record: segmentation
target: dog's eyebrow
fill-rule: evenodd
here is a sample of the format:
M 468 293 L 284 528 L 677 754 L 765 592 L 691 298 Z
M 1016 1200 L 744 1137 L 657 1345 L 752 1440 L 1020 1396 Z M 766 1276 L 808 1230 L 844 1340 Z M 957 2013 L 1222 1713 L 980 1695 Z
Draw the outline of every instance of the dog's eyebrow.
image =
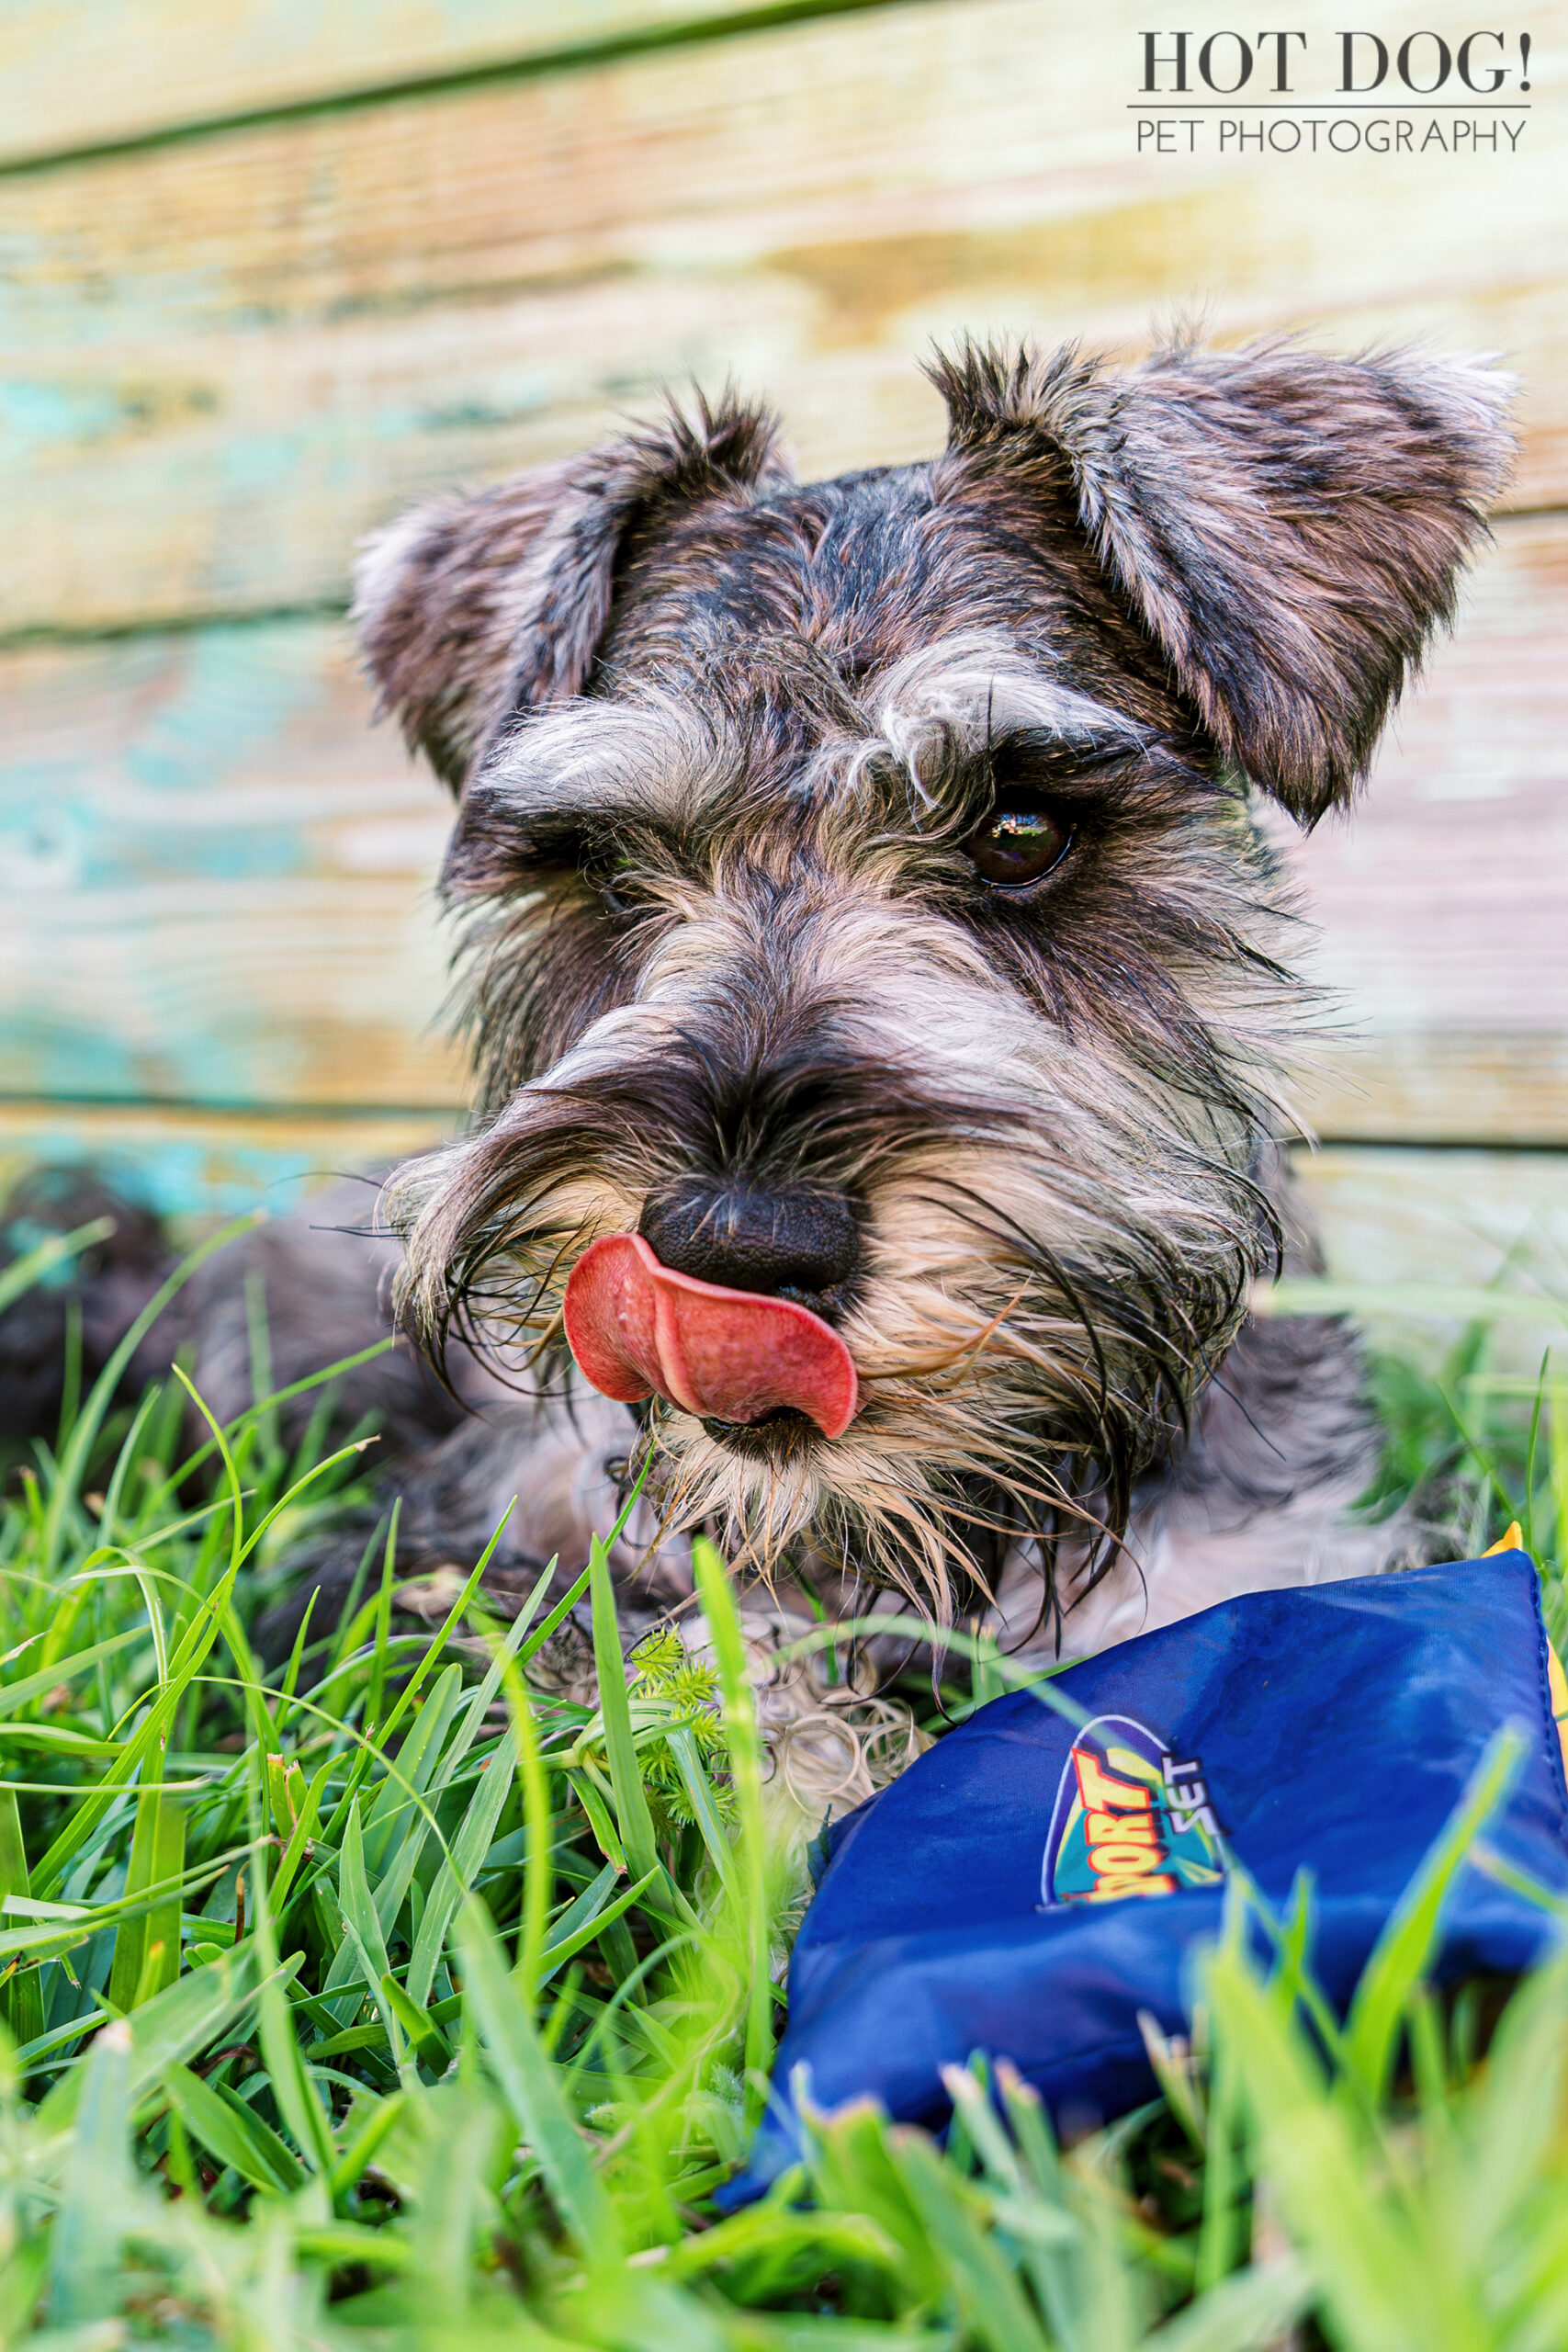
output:
M 657 692 L 626 698 L 583 698 L 530 717 L 492 752 L 475 785 L 491 806 L 520 820 L 635 818 L 648 822 L 688 820 L 694 806 L 732 787 L 738 765 L 737 750 L 690 707 Z
M 579 822 L 607 830 L 632 823 L 688 831 L 694 818 L 728 811 L 752 763 L 744 732 L 671 691 L 648 684 L 626 695 L 584 698 L 531 714 L 497 745 L 469 791 L 470 806 L 525 830 Z M 980 754 L 991 741 L 1024 737 L 1089 760 L 1145 745 L 1149 732 L 1131 718 L 1042 669 L 1011 644 L 972 635 L 940 641 L 867 678 L 852 704 L 794 775 L 794 797 L 827 800 L 888 763 L 907 775 L 918 798 L 924 799 L 937 748 L 949 756 L 955 737 L 966 753 Z
M 1048 672 L 1014 645 L 987 632 L 941 640 L 914 653 L 869 682 L 864 697 L 876 736 L 899 756 L 905 744 L 939 726 L 957 732 L 976 750 L 1003 737 L 1024 734 L 1058 741 L 1066 747 L 1141 746 L 1148 741 L 1148 730 L 1127 716 Z
M 976 758 L 994 745 L 1020 741 L 1090 764 L 1145 748 L 1150 730 L 1041 667 L 1009 642 L 986 634 L 943 640 L 921 650 L 870 680 L 865 691 L 866 733 L 850 761 L 846 778 L 853 786 L 874 773 L 892 769 L 905 777 L 913 805 L 932 808 L 955 783 L 953 753 Z

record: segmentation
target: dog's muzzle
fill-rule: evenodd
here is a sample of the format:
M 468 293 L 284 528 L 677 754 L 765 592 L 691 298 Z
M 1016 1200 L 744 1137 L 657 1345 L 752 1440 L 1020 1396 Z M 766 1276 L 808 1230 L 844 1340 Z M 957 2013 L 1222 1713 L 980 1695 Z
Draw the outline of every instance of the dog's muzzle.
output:
M 858 1403 L 857 1374 L 850 1352 L 836 1332 L 818 1315 L 792 1300 L 705 1281 L 664 1266 L 640 1233 L 604 1236 L 582 1253 L 568 1283 L 564 1301 L 565 1334 L 578 1366 L 597 1390 L 626 1404 L 657 1394 L 705 1420 L 748 1425 L 783 1408 L 803 1413 L 829 1440 L 840 1437 L 854 1418 Z

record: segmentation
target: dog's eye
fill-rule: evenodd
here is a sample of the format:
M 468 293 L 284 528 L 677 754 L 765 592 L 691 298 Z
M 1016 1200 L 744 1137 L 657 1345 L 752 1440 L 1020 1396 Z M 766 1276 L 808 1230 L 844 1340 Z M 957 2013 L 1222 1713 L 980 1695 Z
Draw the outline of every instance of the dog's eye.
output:
M 582 854 L 581 868 L 584 877 L 598 893 L 607 911 L 618 915 L 633 911 L 637 902 L 637 871 L 634 860 L 623 854 L 591 852 Z
M 966 851 L 980 875 L 996 888 L 1015 888 L 1039 880 L 1060 862 L 1070 845 L 1072 835 L 1065 822 L 1048 808 L 1020 802 L 1001 801 L 965 843 Z

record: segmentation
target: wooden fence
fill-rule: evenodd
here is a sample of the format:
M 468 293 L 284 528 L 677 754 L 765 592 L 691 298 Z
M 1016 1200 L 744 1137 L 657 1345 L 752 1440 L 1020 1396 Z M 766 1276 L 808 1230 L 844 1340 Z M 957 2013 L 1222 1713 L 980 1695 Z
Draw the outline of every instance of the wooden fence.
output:
M 1201 310 L 1219 338 L 1287 326 L 1350 346 L 1402 339 L 1503 353 L 1522 377 L 1520 464 L 1454 639 L 1407 706 L 1360 812 L 1294 853 L 1356 1045 L 1325 1043 L 1312 1108 L 1325 1147 L 1310 1175 L 1346 1271 L 1481 1274 L 1531 1224 L 1568 1245 L 1562 1152 L 1568 1150 L 1568 142 L 1554 128 L 1568 41 L 1568 7 L 1532 16 L 1531 91 L 1516 144 L 1496 153 L 1450 137 L 1385 153 L 1222 151 L 1216 106 L 1193 153 L 1139 152 L 1142 10 L 998 0 L 747 8 L 729 0 L 12 0 L 0 17 L 0 485 L 7 560 L 0 568 L 0 1156 L 88 1151 L 133 1166 L 167 1206 L 221 1206 L 299 1171 L 383 1158 L 453 1119 L 463 1077 L 436 1028 L 444 960 L 428 894 L 447 814 L 438 789 L 370 719 L 341 618 L 355 539 L 415 493 L 581 447 L 667 380 L 737 379 L 783 407 L 801 468 L 820 471 L 931 451 L 938 406 L 913 363 L 931 339 L 967 326 L 1138 348 L 1153 321 Z M 1301 10 L 1318 99 L 1337 17 L 1316 0 Z

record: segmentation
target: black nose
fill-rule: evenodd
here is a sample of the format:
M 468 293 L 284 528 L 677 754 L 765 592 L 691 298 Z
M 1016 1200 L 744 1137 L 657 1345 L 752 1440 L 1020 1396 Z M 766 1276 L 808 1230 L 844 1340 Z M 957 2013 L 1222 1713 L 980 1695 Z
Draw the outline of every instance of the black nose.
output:
M 639 1229 L 663 1266 L 695 1278 L 739 1290 L 792 1298 L 822 1315 L 840 1307 L 858 1260 L 858 1228 L 852 1204 L 840 1195 L 795 1187 L 767 1188 L 732 1180 L 692 1183 L 649 1200 Z

